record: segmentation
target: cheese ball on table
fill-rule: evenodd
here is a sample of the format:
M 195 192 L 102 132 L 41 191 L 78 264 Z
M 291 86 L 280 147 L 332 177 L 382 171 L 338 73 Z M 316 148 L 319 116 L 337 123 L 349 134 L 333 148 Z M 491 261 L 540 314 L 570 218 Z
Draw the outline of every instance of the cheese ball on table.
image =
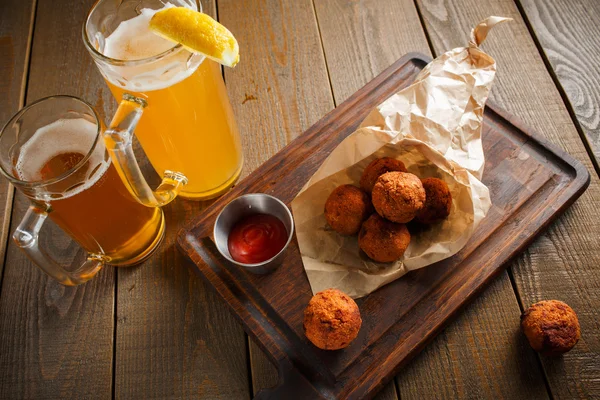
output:
M 360 187 L 366 192 L 370 194 L 377 180 L 382 174 L 393 171 L 402 172 L 407 172 L 406 168 L 403 162 L 389 157 L 383 157 L 372 161 L 364 170 L 360 180 Z
M 411 173 L 397 172 L 388 172 L 379 177 L 373 189 L 372 196 L 373 206 L 379 215 L 391 221 L 399 223 L 406 223 L 412 220 L 423 207 L 426 200 L 426 193 L 421 181 L 418 177 Z
M 373 214 L 364 222 L 360 231 L 358 239 L 359 247 L 366 253 L 368 257 L 377 262 L 393 262 L 399 259 L 403 255 L 409 244 L 411 237 L 406 225 L 392 222 L 385 219 L 377 214 Z
M 333 230 L 343 235 L 352 235 L 357 234 L 360 229 L 362 223 L 373 211 L 372 205 L 369 196 L 359 188 L 352 185 L 343 185 L 336 188 L 330 195 L 325 203 L 324 214 L 327 221 Z
M 336 289 L 328 289 L 314 295 L 310 301 L 304 313 L 304 321 L 303 326 L 306 337 L 316 346 L 321 349 L 328 350 L 335 350 L 347 347 L 357 336 L 361 326 L 362 322 L 359 309 L 354 300 L 344 293 Z
M 426 200 L 423 208 L 419 212 L 416 217 L 416 221 L 425 224 L 431 224 L 443 220 L 449 216 L 452 204 L 452 196 L 447 184 L 443 180 L 436 178 L 426 178 L 421 181 L 426 193 Z
M 562 301 L 552 300 L 538 302 L 534 304 L 521 315 L 521 327 L 530 344 L 533 349 L 546 355 L 558 355 L 571 350 L 580 339 L 580 325 L 576 314 L 572 308 Z

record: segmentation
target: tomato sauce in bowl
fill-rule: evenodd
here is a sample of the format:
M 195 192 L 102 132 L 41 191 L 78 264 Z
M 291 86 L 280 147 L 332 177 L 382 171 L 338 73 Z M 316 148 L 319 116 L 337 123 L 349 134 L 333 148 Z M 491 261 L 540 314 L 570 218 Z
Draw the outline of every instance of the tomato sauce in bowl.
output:
M 239 266 L 254 274 L 267 274 L 281 266 L 285 258 L 285 250 L 293 239 L 294 227 L 293 216 L 290 209 L 279 199 L 266 193 L 248 193 L 233 199 L 223 207 L 217 216 L 213 228 L 212 237 L 217 250 L 226 260 Z
M 229 252 L 234 261 L 246 264 L 256 264 L 269 260 L 278 254 L 286 245 L 289 235 L 287 230 L 283 222 L 273 215 L 260 213 L 246 216 L 241 219 L 234 224 L 229 234 L 227 242 Z

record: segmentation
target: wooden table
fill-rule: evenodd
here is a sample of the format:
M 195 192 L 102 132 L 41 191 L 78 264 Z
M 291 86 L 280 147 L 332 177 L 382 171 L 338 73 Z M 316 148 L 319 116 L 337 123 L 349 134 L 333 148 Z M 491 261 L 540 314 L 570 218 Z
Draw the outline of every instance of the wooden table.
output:
M 590 187 L 582 197 L 499 276 L 480 296 L 378 395 L 377 399 L 499 398 L 516 399 L 600 398 L 600 188 L 598 160 L 600 156 L 600 2 L 588 0 L 202 0 L 204 10 L 230 28 L 240 43 L 242 62 L 233 70 L 225 69 L 226 84 L 243 137 L 246 175 L 402 55 L 413 50 L 434 56 L 467 43 L 470 29 L 489 14 L 512 17 L 515 21 L 497 28 L 482 47 L 498 61 L 498 75 L 490 98 L 584 163 L 593 176 Z M 277 372 L 244 332 L 210 288 L 194 274 L 174 246 L 175 234 L 184 221 L 202 211 L 208 204 L 178 200 L 165 208 L 169 233 L 161 250 L 140 267 L 125 269 L 106 268 L 96 279 L 80 287 L 68 288 L 51 281 L 27 259 L 8 238 L 26 210 L 27 201 L 2 179 L 0 187 L 1 220 L 0 243 L 0 398 L 120 398 L 159 399 L 171 398 L 244 399 L 277 382 Z M 52 94 L 72 94 L 86 99 L 109 119 L 117 106 L 81 42 L 81 24 L 95 0 L 3 0 L 0 9 L 0 124 L 26 104 Z M 542 299 L 562 299 L 578 312 L 583 337 L 573 351 L 559 358 L 540 357 L 530 349 L 519 331 L 519 316 L 524 307 Z M 51 228 L 53 249 L 66 263 L 81 260 L 82 251 L 55 228 Z

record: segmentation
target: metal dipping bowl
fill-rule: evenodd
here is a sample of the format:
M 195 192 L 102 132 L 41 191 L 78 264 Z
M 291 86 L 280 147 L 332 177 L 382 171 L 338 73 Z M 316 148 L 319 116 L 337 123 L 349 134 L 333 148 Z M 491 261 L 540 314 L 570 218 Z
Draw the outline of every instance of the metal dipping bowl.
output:
M 265 274 L 274 270 L 280 265 L 283 258 L 283 255 L 293 237 L 294 225 L 292 214 L 288 207 L 280 200 L 272 196 L 261 193 L 254 193 L 241 196 L 233 200 L 224 207 L 217 217 L 213 230 L 213 235 L 216 247 L 223 257 L 232 263 L 240 266 L 255 274 Z M 251 264 L 247 264 L 235 261 L 231 256 L 228 247 L 228 236 L 235 223 L 244 217 L 254 214 L 269 214 L 278 218 L 284 225 L 288 233 L 288 237 L 285 246 L 272 258 L 260 263 Z

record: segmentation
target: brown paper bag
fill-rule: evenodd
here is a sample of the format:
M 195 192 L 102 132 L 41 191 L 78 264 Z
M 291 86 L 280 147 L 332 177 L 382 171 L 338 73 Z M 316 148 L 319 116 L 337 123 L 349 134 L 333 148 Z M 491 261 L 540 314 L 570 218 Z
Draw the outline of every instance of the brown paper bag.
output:
M 329 288 L 336 288 L 355 298 L 361 297 L 415 269 L 424 267 L 451 256 L 463 248 L 491 206 L 488 188 L 479 181 L 483 173 L 484 157 L 481 140 L 481 132 L 484 106 L 496 71 L 495 61 L 478 48 L 492 27 L 510 19 L 490 16 L 473 30 L 469 46 L 452 50 L 435 59 L 423 69 L 412 85 L 397 93 L 375 108 L 364 121 L 359 129 L 349 136 L 333 151 L 292 202 L 296 232 L 304 266 L 314 293 Z M 357 186 L 364 169 L 374 158 L 391 157 L 403 161 L 409 171 L 421 178 L 438 177 L 448 184 L 453 198 L 450 216 L 444 221 L 414 235 L 403 257 L 395 263 L 375 263 L 360 252 L 357 237 L 341 236 L 328 226 L 324 216 L 324 205 L 330 193 L 341 184 L 353 184 Z

